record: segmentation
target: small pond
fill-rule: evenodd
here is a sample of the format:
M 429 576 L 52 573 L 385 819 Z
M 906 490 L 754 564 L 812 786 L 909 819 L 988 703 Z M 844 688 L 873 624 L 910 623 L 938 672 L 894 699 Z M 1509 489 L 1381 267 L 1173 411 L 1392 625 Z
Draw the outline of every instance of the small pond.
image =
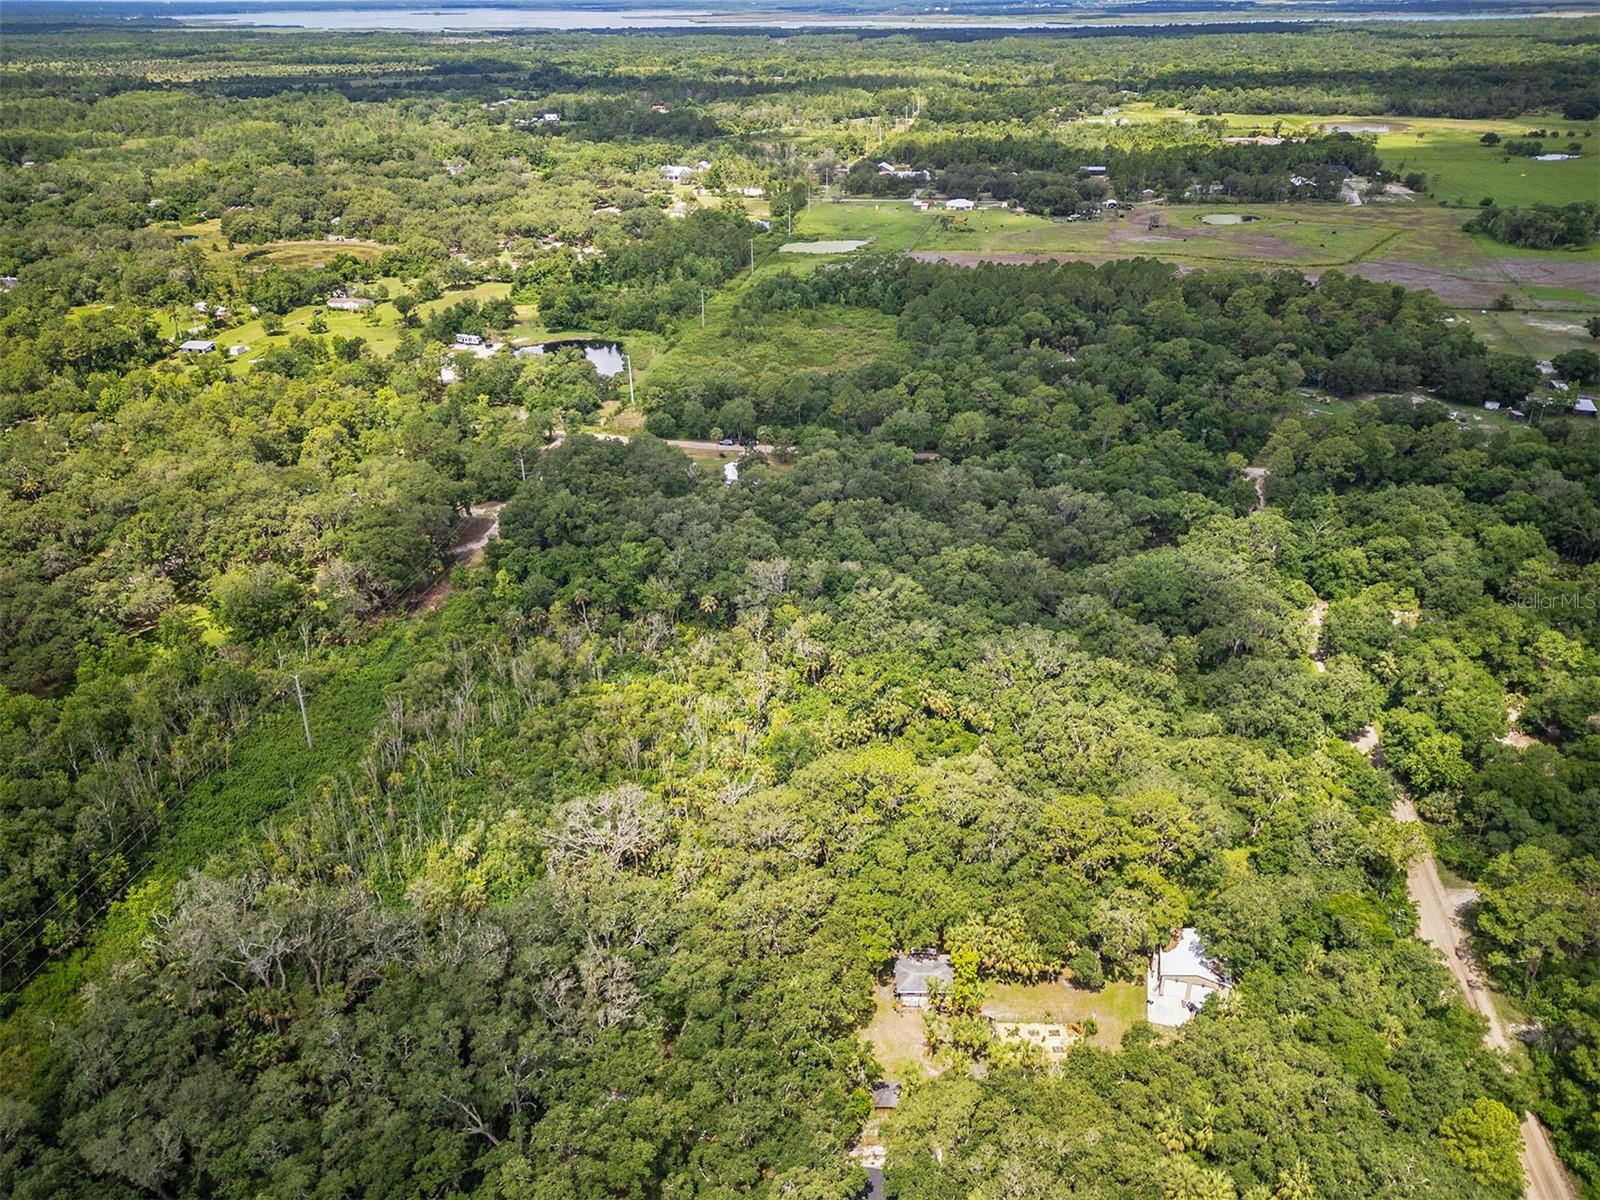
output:
M 519 356 L 544 355 L 549 351 L 567 348 L 579 348 L 601 377 L 609 379 L 623 373 L 625 367 L 623 346 L 616 342 L 572 339 L 541 343 L 519 347 L 514 353 Z
M 1260 220 L 1258 216 L 1251 214 L 1225 213 L 1204 214 L 1199 218 L 1201 222 L 1213 225 L 1236 225 Z

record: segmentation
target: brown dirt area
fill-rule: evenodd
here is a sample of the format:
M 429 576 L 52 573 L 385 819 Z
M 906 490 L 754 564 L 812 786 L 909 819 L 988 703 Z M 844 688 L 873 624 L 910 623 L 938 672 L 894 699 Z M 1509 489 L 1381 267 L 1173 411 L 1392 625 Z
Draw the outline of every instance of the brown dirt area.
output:
M 1600 269 L 1592 262 L 1502 258 L 1487 260 L 1478 266 L 1451 268 L 1435 267 L 1412 261 L 1377 260 L 1353 263 L 1338 269 L 1376 282 L 1401 284 L 1409 288 L 1431 288 L 1444 302 L 1465 306 L 1485 307 L 1502 293 L 1514 289 L 1518 284 L 1591 290 L 1600 285 Z

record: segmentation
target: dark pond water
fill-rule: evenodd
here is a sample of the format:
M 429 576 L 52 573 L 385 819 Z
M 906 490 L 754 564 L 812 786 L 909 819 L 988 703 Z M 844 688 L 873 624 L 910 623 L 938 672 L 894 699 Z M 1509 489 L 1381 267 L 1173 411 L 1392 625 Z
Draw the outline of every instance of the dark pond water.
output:
M 562 340 L 519 347 L 515 353 L 519 355 L 543 355 L 550 351 L 569 348 L 581 348 L 585 357 L 594 367 L 597 374 L 604 378 L 612 378 L 624 372 L 625 366 L 623 347 L 618 343 L 608 341 Z

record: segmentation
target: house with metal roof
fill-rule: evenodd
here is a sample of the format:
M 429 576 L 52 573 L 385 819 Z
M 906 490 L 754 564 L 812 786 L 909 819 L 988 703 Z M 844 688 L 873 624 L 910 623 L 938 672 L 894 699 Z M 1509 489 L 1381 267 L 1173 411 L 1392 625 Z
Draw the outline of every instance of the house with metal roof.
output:
M 930 984 L 936 982 L 943 986 L 953 982 L 953 969 L 949 955 L 925 950 L 896 957 L 894 964 L 894 995 L 897 1002 L 907 1007 L 924 1007 L 928 1001 Z

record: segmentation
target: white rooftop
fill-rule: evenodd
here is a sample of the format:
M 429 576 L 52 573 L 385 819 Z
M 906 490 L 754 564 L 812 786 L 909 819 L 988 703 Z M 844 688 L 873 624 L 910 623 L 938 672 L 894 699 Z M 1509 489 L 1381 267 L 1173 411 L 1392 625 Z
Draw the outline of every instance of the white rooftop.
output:
M 1175 1027 L 1187 1024 L 1211 994 L 1227 991 L 1227 983 L 1206 955 L 1197 931 L 1193 928 L 1185 928 L 1181 931 L 1177 944 L 1154 955 L 1147 976 L 1147 1018 L 1152 1024 Z
M 1197 931 L 1190 926 L 1181 930 L 1179 942 L 1174 948 L 1161 951 L 1158 956 L 1160 973 L 1163 977 L 1170 976 L 1206 979 L 1220 986 L 1226 982 L 1206 956 Z

